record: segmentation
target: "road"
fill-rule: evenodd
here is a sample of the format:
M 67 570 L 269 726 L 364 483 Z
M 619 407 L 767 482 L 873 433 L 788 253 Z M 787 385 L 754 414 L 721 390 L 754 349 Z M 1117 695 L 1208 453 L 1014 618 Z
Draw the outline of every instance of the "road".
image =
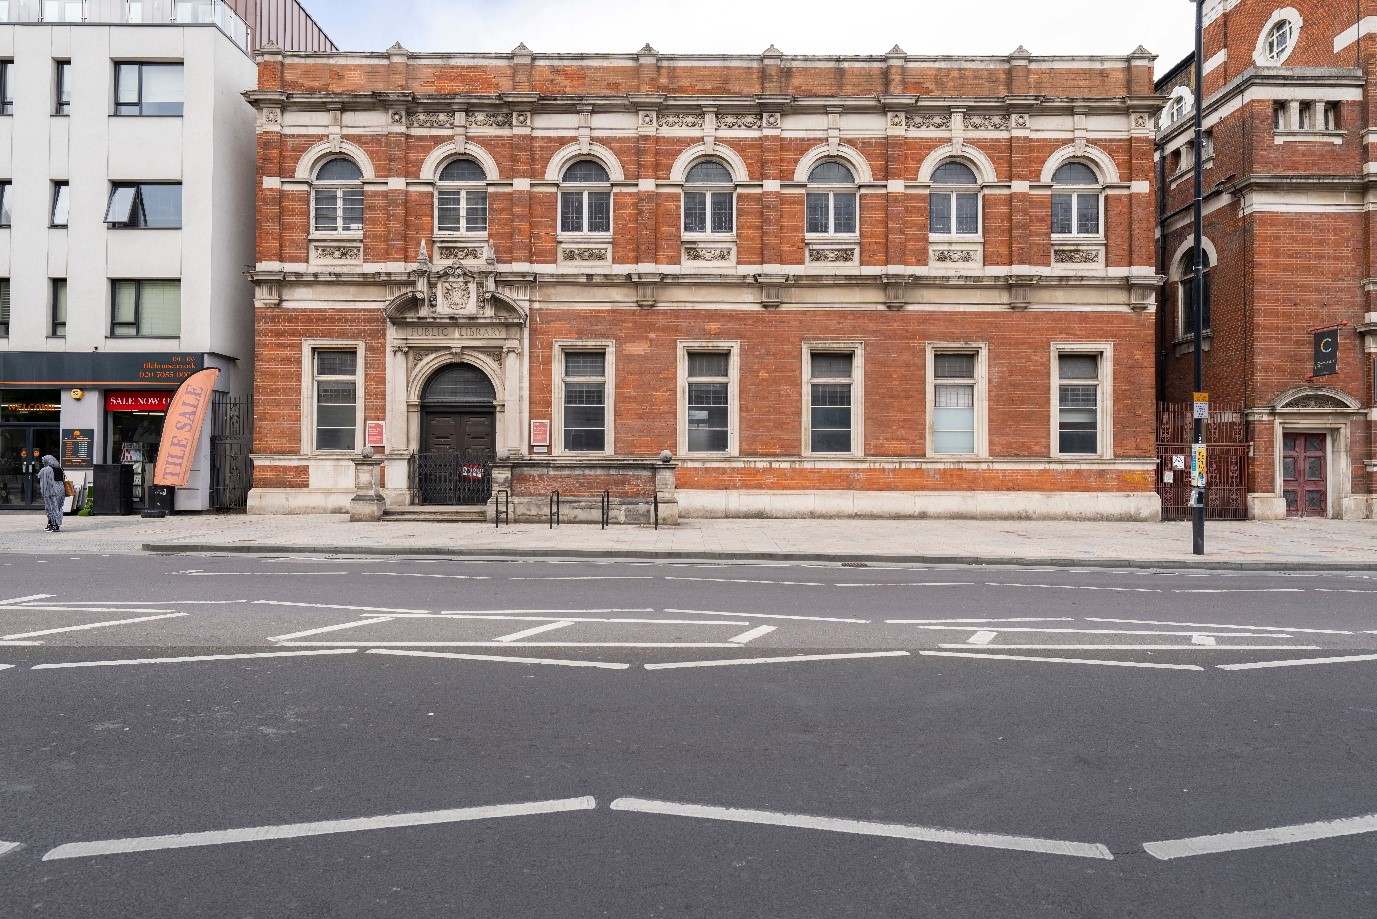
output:
M 755 565 L 113 555 L 0 556 L 0 916 L 87 917 L 742 917 L 1361 917 L 1377 914 L 1377 575 Z

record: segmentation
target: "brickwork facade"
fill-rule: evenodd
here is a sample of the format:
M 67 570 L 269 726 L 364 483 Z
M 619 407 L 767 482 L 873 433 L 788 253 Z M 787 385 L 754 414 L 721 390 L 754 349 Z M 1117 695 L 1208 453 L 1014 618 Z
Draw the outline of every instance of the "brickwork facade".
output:
M 1372 87 L 1377 78 L 1377 3 L 1330 0 L 1220 0 L 1206 5 L 1204 101 L 1204 247 L 1210 271 L 1210 308 L 1203 360 L 1205 390 L 1217 401 L 1243 405 L 1251 448 L 1248 473 L 1248 509 L 1251 516 L 1370 517 L 1377 485 L 1377 455 L 1374 451 L 1374 362 L 1377 358 L 1377 315 L 1371 173 L 1374 116 Z M 1189 59 L 1158 82 L 1159 93 L 1171 98 L 1159 131 L 1159 165 L 1164 195 L 1158 268 L 1168 279 L 1159 329 L 1163 400 L 1190 402 L 1193 383 L 1192 321 L 1185 282 L 1193 277 L 1192 201 L 1194 68 Z M 1337 370 L 1317 376 L 1315 334 L 1336 329 Z
M 649 47 L 634 55 L 420 55 L 396 47 L 384 54 L 301 55 L 267 51 L 260 58 L 258 170 L 256 512 L 342 510 L 352 494 L 352 457 L 376 436 L 394 506 L 427 499 L 416 472 L 432 453 L 480 448 L 513 460 L 549 460 L 558 471 L 512 476 L 513 488 L 589 490 L 577 470 L 672 455 L 683 515 L 973 515 L 1155 519 L 1152 399 L 1159 279 L 1156 271 L 1153 56 L 1142 50 L 1126 57 L 961 59 L 889 55 L 851 58 L 661 56 Z

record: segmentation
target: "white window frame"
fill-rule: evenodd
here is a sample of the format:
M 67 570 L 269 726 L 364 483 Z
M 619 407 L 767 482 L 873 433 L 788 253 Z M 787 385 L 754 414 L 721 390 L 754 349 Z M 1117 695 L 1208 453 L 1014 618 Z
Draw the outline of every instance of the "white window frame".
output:
M 1052 184 L 1048 200 L 1048 214 L 1050 223 L 1055 199 L 1058 194 L 1068 194 L 1073 196 L 1072 233 L 1058 233 L 1051 227 L 1051 239 L 1055 241 L 1094 243 L 1107 241 L 1106 214 L 1106 198 L 1105 177 L 1097 166 L 1084 160 L 1074 159 L 1066 162 L 1079 162 L 1091 169 L 1098 179 L 1098 185 L 1064 185 Z M 1087 194 L 1094 194 L 1098 196 L 1098 231 L 1093 234 L 1076 232 L 1080 212 L 1079 197 Z
M 342 155 L 325 156 L 315 166 L 310 184 L 309 207 L 309 238 L 344 239 L 363 239 L 367 217 L 367 196 L 363 170 L 353 158 Z M 317 177 L 328 162 L 342 158 L 354 163 L 361 173 L 361 179 L 350 181 L 322 180 Z M 359 228 L 344 228 L 344 191 L 356 190 L 360 193 L 361 211 Z M 317 195 L 321 192 L 333 193 L 334 229 L 322 229 L 317 226 Z
M 552 424 L 551 451 L 554 456 L 609 456 L 615 454 L 615 342 L 611 340 L 558 340 L 553 344 L 552 383 L 552 401 L 551 406 Z M 566 352 L 599 351 L 605 352 L 604 382 L 605 388 L 604 412 L 605 438 L 603 451 L 567 451 L 564 446 L 565 375 L 564 358 Z
M 816 183 L 810 180 L 806 183 L 804 191 L 804 228 L 806 241 L 837 241 L 858 242 L 860 238 L 861 222 L 861 198 L 859 180 L 856 176 L 857 171 L 854 165 L 843 160 L 821 160 L 809 169 L 815 169 L 827 162 L 835 161 L 841 164 L 852 174 L 853 180 L 851 184 L 835 183 Z M 828 199 L 828 230 L 824 232 L 812 232 L 808 230 L 807 202 L 809 195 L 826 194 Z M 835 199 L 837 194 L 844 194 L 853 197 L 855 201 L 855 229 L 850 232 L 836 232 Z
M 1187 308 L 1186 296 L 1187 282 L 1194 282 L 1194 251 L 1192 247 L 1179 262 L 1179 276 L 1176 281 L 1177 298 L 1176 323 L 1176 336 L 1178 340 L 1193 336 L 1194 332 L 1193 323 L 1187 324 L 1186 320 Z M 1212 330 L 1213 308 L 1213 280 L 1211 276 L 1214 266 L 1207 251 L 1204 259 L 1205 265 L 1203 275 L 1209 279 L 1209 288 L 1211 296 L 1208 302 L 1211 322 L 1203 325 L 1203 332 L 1209 334 Z
M 612 172 L 605 163 L 593 157 L 579 157 L 566 165 L 560 175 L 556 199 L 556 226 L 558 239 L 585 241 L 589 240 L 610 241 L 615 231 L 615 188 L 611 180 Z M 587 160 L 597 162 L 609 174 L 609 181 L 605 183 L 570 182 L 565 179 L 567 172 L 576 164 Z M 590 211 L 588 194 L 605 192 L 608 196 L 608 231 L 593 231 L 588 229 Z M 579 194 L 582 198 L 581 228 L 577 230 L 565 230 L 563 219 L 563 202 L 565 194 Z
M 1054 458 L 1084 461 L 1114 458 L 1114 411 L 1113 342 L 1054 342 L 1050 348 L 1050 455 Z M 1098 453 L 1062 453 L 1060 449 L 1060 380 L 1059 358 L 1064 355 L 1094 355 L 1099 357 L 1099 392 L 1097 417 L 1098 433 Z
M 682 238 L 689 240 L 735 241 L 737 232 L 737 192 L 735 183 L 724 184 L 708 183 L 689 183 L 686 178 L 692 166 L 685 173 L 685 181 L 681 189 L 681 218 L 680 222 Z M 706 207 L 705 226 L 704 231 L 689 231 L 686 226 L 687 214 L 686 199 L 688 195 L 694 193 L 704 194 Z M 713 231 L 712 226 L 712 206 L 715 196 L 728 195 L 731 203 L 732 227 L 730 231 Z M 693 167 L 706 160 L 717 163 L 730 172 L 730 168 L 720 161 L 707 157 L 694 162 Z
M 740 455 L 739 436 L 740 402 L 739 395 L 740 366 L 739 361 L 740 341 L 704 340 L 682 340 L 678 342 L 677 361 L 677 451 L 680 455 L 698 457 L 735 457 Z M 715 352 L 728 354 L 728 446 L 726 451 L 690 451 L 688 432 L 688 352 Z
M 825 341 L 803 341 L 801 352 L 801 396 L 802 430 L 801 455 L 805 457 L 830 458 L 863 457 L 865 446 L 864 415 L 864 341 Z M 812 389 L 811 355 L 818 352 L 848 352 L 853 355 L 852 374 L 852 432 L 851 451 L 846 453 L 816 452 L 812 450 Z M 817 383 L 836 382 L 825 378 L 818 378 Z
M 453 182 L 443 181 L 440 177 L 444 169 L 443 165 L 435 174 L 436 178 L 434 200 L 435 208 L 434 223 L 436 235 L 451 238 L 484 239 L 488 238 L 491 216 L 491 196 L 486 180 L 482 182 Z M 441 194 L 460 194 L 460 219 L 461 229 L 446 229 L 441 224 Z M 467 229 L 471 193 L 481 191 L 485 197 L 484 213 L 484 225 L 482 231 L 471 231 Z M 483 165 L 471 157 L 458 157 L 446 161 L 446 166 L 456 159 L 467 159 L 483 169 Z
M 958 457 L 985 458 L 989 456 L 988 437 L 988 344 L 981 342 L 929 342 L 926 346 L 926 455 L 930 458 Z M 935 376 L 937 354 L 962 354 L 975 356 L 974 397 L 974 452 L 967 454 L 937 452 L 935 444 L 936 387 L 942 383 Z
M 1262 67 L 1281 67 L 1296 49 L 1304 23 L 1302 15 L 1294 7 L 1284 7 L 1274 11 L 1260 31 L 1254 53 L 1254 63 Z M 1284 21 L 1290 25 L 1290 41 L 1280 53 L 1273 53 L 1273 35 Z
M 301 454 L 309 456 L 333 457 L 352 456 L 361 452 L 365 428 L 365 413 L 366 348 L 363 340 L 328 339 L 303 339 L 302 344 L 301 428 Z M 316 388 L 315 355 L 317 351 L 333 351 L 353 350 L 356 354 L 355 384 L 356 388 L 355 447 L 352 451 L 316 449 Z

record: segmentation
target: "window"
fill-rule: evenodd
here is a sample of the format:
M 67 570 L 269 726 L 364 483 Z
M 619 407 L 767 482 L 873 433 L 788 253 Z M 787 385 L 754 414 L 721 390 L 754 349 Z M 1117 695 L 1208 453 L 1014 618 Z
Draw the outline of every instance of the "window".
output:
M 1096 455 L 1101 451 L 1099 434 L 1101 354 L 1064 354 L 1057 355 L 1058 371 L 1058 453 L 1065 455 Z
M 13 61 L 0 61 L 0 115 L 12 115 L 14 106 L 13 87 Z
M 562 356 L 563 410 L 563 449 L 567 452 L 605 452 L 607 448 L 607 350 L 563 350 Z
M 43 22 L 75 23 L 84 21 L 84 0 L 43 0 Z
M 735 198 L 733 177 L 729 170 L 720 162 L 713 160 L 703 160 L 691 167 L 686 174 L 683 198 L 683 234 L 734 234 Z
M 685 352 L 686 398 L 685 448 L 688 453 L 730 453 L 732 449 L 732 352 L 727 350 L 707 350 L 689 349 Z
M 112 286 L 111 337 L 151 337 L 174 338 L 180 335 L 181 311 L 180 282 L 175 280 L 115 280 Z
M 71 61 L 55 61 L 55 102 L 54 113 L 58 115 L 70 115 L 71 109 Z
M 929 212 L 930 234 L 935 235 L 952 235 L 976 237 L 980 235 L 980 195 L 976 173 L 964 163 L 950 160 L 937 167 L 932 176 L 933 187 L 929 197 Z
M 1166 112 L 1166 123 L 1169 125 L 1175 123 L 1186 116 L 1188 105 L 1188 101 L 1185 95 L 1175 95 L 1168 104 Z
M 143 22 L 143 4 L 142 0 L 127 0 L 125 20 L 132 23 Z
M 183 65 L 179 63 L 122 63 L 116 63 L 115 114 L 133 116 L 182 116 L 184 107 Z
M 361 233 L 363 228 L 364 206 L 363 174 L 357 164 L 345 157 L 336 157 L 327 161 L 317 170 L 313 188 L 313 230 L 318 233 Z
M 1093 169 L 1084 163 L 1073 161 L 1060 166 L 1053 175 L 1052 212 L 1052 234 L 1067 236 L 1101 236 L 1102 197 L 1099 178 Z
M 67 312 L 67 297 L 68 283 L 66 279 L 51 279 L 51 300 L 50 333 L 51 337 L 61 338 L 66 336 Z
M 1215 151 L 1212 131 L 1207 130 L 1202 132 L 1201 155 L 1203 161 L 1207 163 L 1214 157 Z
M 1324 130 L 1331 131 L 1340 130 L 1339 107 L 1339 103 L 1325 103 L 1323 107 Z
M 358 352 L 354 350 L 314 350 L 314 370 L 315 422 L 314 449 L 318 451 L 354 451 L 357 446 L 358 408 Z
M 855 235 L 857 231 L 857 195 L 854 175 L 846 165 L 835 161 L 826 161 L 813 168 L 809 175 L 808 182 L 810 187 L 806 194 L 806 233 L 818 235 Z M 834 186 L 852 186 L 847 188 Z
M 52 206 L 50 216 L 50 226 L 55 227 L 66 227 L 69 221 L 70 211 L 69 183 L 65 182 L 53 182 Z
M 12 203 L 12 186 L 10 182 L 0 182 L 0 228 L 7 228 L 11 226 L 12 222 L 12 215 L 11 211 Z
M 1179 333 L 1181 337 L 1193 335 L 1194 327 L 1194 280 L 1194 255 L 1191 251 L 1182 261 L 1180 271 L 1181 280 L 1178 286 L 1180 326 Z M 1212 321 L 1211 294 L 1211 283 L 1212 267 L 1208 255 L 1205 255 L 1202 279 L 1202 329 L 1210 330 Z
M 939 351 L 932 354 L 932 454 L 972 455 L 977 453 L 977 375 L 978 353 L 960 353 Z
M 1298 118 L 1297 129 L 1302 131 L 1314 129 L 1313 107 L 1308 104 L 1301 104 L 1298 109 Z
M 112 227 L 129 228 L 180 228 L 182 224 L 182 187 L 180 183 L 158 184 L 113 184 L 104 221 Z
M 488 212 L 485 170 L 475 161 L 468 159 L 456 159 L 447 164 L 441 171 L 439 178 L 437 230 L 442 233 L 486 234 L 488 225 Z
M 855 351 L 827 350 L 811 350 L 808 355 L 808 391 L 809 397 L 808 440 L 810 453 L 849 454 L 853 453 L 853 403 L 856 356 Z
M 568 185 L 594 186 L 577 189 L 562 189 L 560 193 L 560 232 L 571 234 L 593 233 L 600 234 L 610 234 L 612 193 L 610 187 L 610 177 L 606 169 L 598 162 L 591 160 L 581 160 L 570 165 L 565 171 L 562 182 Z
M 1284 102 L 1278 102 L 1273 104 L 1273 118 L 1274 130 L 1286 130 L 1288 127 L 1288 105 Z
M 1279 63 L 1288 55 L 1295 38 L 1296 28 L 1290 19 L 1281 19 L 1271 26 L 1265 35 L 1264 44 L 1264 53 L 1268 60 L 1275 63 Z
M 11 298 L 10 279 L 0 279 L 0 338 L 9 338 L 11 308 Z

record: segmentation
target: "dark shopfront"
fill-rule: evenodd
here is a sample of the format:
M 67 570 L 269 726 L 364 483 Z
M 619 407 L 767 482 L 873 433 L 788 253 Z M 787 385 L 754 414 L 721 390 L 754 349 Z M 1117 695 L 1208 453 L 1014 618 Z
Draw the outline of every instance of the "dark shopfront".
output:
M 128 465 L 134 467 L 134 508 L 139 509 L 146 507 L 146 488 L 151 483 L 166 416 L 166 411 L 174 393 L 170 390 L 162 392 L 111 391 L 106 393 L 105 398 L 109 450 L 107 460 L 111 464 Z
M 42 498 L 38 491 L 37 478 L 43 455 L 59 456 L 61 452 L 60 409 L 60 391 L 55 389 L 0 389 L 0 509 L 42 507 Z

